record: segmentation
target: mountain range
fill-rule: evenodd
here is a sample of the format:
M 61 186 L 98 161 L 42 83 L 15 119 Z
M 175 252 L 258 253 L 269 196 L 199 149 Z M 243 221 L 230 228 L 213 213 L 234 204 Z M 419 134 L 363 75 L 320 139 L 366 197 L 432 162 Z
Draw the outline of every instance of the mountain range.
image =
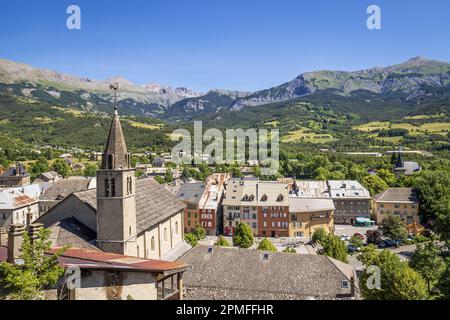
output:
M 246 107 L 256 111 L 258 106 L 301 100 L 334 106 L 342 111 L 352 112 L 367 118 L 376 118 L 383 115 L 383 110 L 392 110 L 391 115 L 403 116 L 409 114 L 435 112 L 443 108 L 449 108 L 450 86 L 450 63 L 417 57 L 397 65 L 350 72 L 344 71 L 318 71 L 305 73 L 290 81 L 275 87 L 255 92 L 230 91 L 216 89 L 205 93 L 195 92 L 187 88 L 174 88 L 153 83 L 146 85 L 136 85 L 124 78 L 120 77 L 99 81 L 67 75 L 14 62 L 0 59 L 0 92 L 6 93 L 34 101 L 41 101 L 92 112 L 109 112 L 111 107 L 111 92 L 109 85 L 116 82 L 120 84 L 119 105 L 122 113 L 129 115 L 150 116 L 174 122 L 190 120 L 206 116 L 210 118 L 228 112 L 239 112 Z

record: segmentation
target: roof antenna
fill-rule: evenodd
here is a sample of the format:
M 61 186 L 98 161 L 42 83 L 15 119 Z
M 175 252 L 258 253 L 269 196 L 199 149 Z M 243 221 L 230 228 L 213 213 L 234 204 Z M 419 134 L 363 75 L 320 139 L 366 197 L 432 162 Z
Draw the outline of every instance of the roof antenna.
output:
M 119 88 L 119 83 L 116 82 L 116 83 L 110 85 L 110 89 L 114 91 L 114 115 L 118 115 L 117 100 L 117 91 Z

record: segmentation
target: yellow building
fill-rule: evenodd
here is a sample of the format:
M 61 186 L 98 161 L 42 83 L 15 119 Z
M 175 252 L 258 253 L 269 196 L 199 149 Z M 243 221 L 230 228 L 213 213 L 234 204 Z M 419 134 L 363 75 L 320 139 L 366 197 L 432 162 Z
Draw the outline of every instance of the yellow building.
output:
M 290 211 L 289 234 L 290 237 L 311 237 L 317 229 L 322 228 L 331 234 L 334 230 L 334 213 L 335 207 L 332 199 L 327 199 L 295 198 L 291 197 L 289 211 Z
M 419 209 L 419 201 L 413 189 L 409 188 L 391 188 L 375 196 L 373 200 L 373 214 L 377 224 L 381 224 L 386 216 L 386 215 L 391 214 L 399 216 L 405 223 L 405 225 L 410 225 L 414 223 L 420 224 Z

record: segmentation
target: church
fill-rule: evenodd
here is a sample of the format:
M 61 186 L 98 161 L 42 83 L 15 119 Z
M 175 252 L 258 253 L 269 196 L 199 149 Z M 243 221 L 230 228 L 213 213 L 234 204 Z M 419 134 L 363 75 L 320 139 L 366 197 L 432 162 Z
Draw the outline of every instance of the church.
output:
M 97 188 L 79 192 L 74 192 L 38 219 L 35 223 L 42 223 L 44 227 L 51 230 L 51 239 L 54 246 L 69 246 L 73 248 L 85 248 L 135 257 L 173 261 L 178 259 L 191 248 L 184 241 L 184 224 L 183 213 L 186 205 L 178 199 L 161 185 L 151 178 L 136 180 L 136 169 L 131 167 L 131 155 L 128 153 L 117 108 L 115 108 L 105 150 L 102 159 L 102 167 L 97 173 Z

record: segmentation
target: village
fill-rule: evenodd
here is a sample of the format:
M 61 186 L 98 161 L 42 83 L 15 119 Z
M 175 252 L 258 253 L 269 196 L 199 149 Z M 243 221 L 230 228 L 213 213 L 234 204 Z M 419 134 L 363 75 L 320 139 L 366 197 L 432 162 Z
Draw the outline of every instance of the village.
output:
M 66 270 L 78 269 L 78 286 L 70 286 L 61 278 L 58 283 L 45 289 L 46 299 L 84 300 L 121 300 L 125 299 L 164 300 L 261 299 L 361 299 L 359 279 L 365 267 L 354 258 L 370 242 L 379 250 L 387 248 L 404 259 L 409 259 L 400 248 L 407 245 L 410 252 L 415 250 L 415 240 L 430 232 L 423 225 L 419 213 L 420 202 L 414 188 L 390 188 L 373 196 L 360 182 L 353 180 L 304 180 L 293 177 L 279 178 L 275 181 L 264 181 L 254 176 L 251 162 L 241 167 L 241 177 L 236 177 L 231 173 L 215 172 L 202 181 L 191 178 L 184 179 L 182 169 L 171 164 L 171 154 L 161 154 L 148 164 L 138 163 L 133 167 L 121 125 L 117 108 L 113 116 L 105 150 L 102 154 L 91 154 L 92 160 L 102 162 L 94 177 L 74 176 L 65 178 L 54 171 L 42 173 L 33 181 L 22 162 L 5 169 L 0 173 L 0 260 L 19 265 L 23 262 L 22 249 L 25 234 L 33 243 L 45 228 L 52 246 L 45 254 L 50 255 L 63 249 L 58 258 L 59 265 Z M 393 173 L 399 176 L 411 175 L 421 170 L 420 164 L 404 161 L 400 147 Z M 383 232 L 390 217 L 395 217 L 407 234 L 403 239 L 394 238 L 391 233 Z M 344 246 L 345 258 L 327 253 L 326 238 L 338 240 L 337 246 Z M 62 154 L 61 159 L 71 165 L 71 154 Z M 171 183 L 164 183 L 168 172 L 173 176 Z

